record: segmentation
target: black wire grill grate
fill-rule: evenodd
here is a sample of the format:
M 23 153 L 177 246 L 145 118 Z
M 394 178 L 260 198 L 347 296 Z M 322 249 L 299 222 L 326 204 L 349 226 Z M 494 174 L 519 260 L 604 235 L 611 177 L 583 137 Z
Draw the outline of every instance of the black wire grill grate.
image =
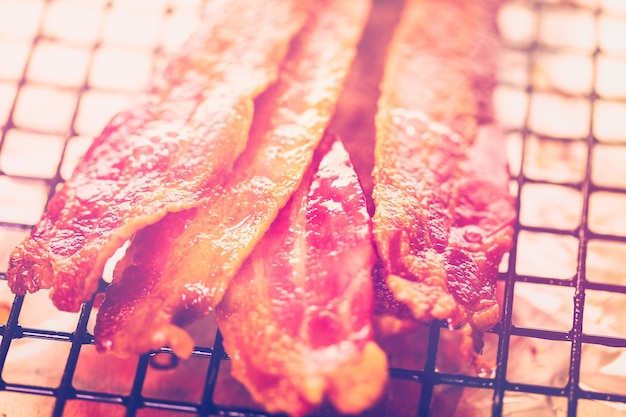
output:
M 624 273 L 615 267 L 626 254 L 626 215 L 618 213 L 626 193 L 626 136 L 610 123 L 626 101 L 626 96 L 607 92 L 605 79 L 613 67 L 626 68 L 626 48 L 617 41 L 626 21 L 617 3 L 588 1 L 560 2 L 530 1 L 507 1 L 502 20 L 507 47 L 498 95 L 511 151 L 512 184 L 518 210 L 514 246 L 501 269 L 503 319 L 486 337 L 486 352 L 497 365 L 494 375 L 479 376 L 442 367 L 441 353 L 450 339 L 444 322 L 424 324 L 425 348 L 421 366 L 390 368 L 391 380 L 407 382 L 416 399 L 403 415 L 435 416 L 522 415 L 626 415 L 626 366 L 619 372 L 620 357 L 626 357 L 626 330 L 598 331 L 594 324 L 609 316 L 626 292 Z M 122 390 L 107 390 L 79 381 L 89 370 L 87 356 L 94 343 L 90 332 L 95 300 L 85 304 L 77 315 L 67 318 L 72 325 L 59 329 L 28 317 L 29 297 L 9 296 L 5 273 L 9 250 L 27 234 L 57 185 L 63 181 L 90 137 L 105 120 L 89 104 L 96 100 L 100 108 L 116 108 L 146 80 L 129 72 L 121 85 L 116 85 L 115 65 L 107 67 L 107 60 L 124 57 L 140 68 L 156 66 L 192 26 L 201 1 L 114 1 L 76 2 L 42 0 L 24 1 L 10 0 L 0 4 L 0 51 L 13 54 L 8 65 L 0 63 L 0 259 L 0 296 L 0 415 L 25 415 L 35 402 L 43 415 L 62 416 L 78 415 L 76 410 L 95 410 L 113 416 L 268 416 L 248 401 L 238 404 L 220 401 L 228 362 L 217 329 L 198 344 L 191 356 L 196 368 L 193 397 L 177 393 L 163 396 L 149 388 L 156 372 L 170 372 L 176 363 L 167 349 L 126 362 L 114 362 L 111 367 L 129 380 Z M 45 75 L 37 68 L 46 48 L 68 54 L 84 71 L 71 80 L 58 76 L 56 61 L 44 65 Z M 143 38 L 119 40 L 110 25 L 132 21 L 131 16 L 146 16 L 146 8 L 151 9 Z M 56 370 L 53 377 L 29 379 L 31 368 L 23 374 L 11 368 L 16 361 L 35 361 L 45 356 Z M 521 316 L 524 308 L 533 308 L 527 289 L 561 297 L 540 302 L 551 324 L 533 322 L 534 311 Z M 67 101 L 68 114 L 57 111 L 50 117 L 33 117 L 50 97 Z M 62 13 L 84 17 L 83 32 L 76 34 L 53 22 Z M 582 89 L 564 84 L 575 71 L 584 72 Z M 43 346 L 41 353 L 31 357 L 17 351 L 28 343 Z M 583 66 L 552 69 L 551 64 L 564 57 Z M 27 23 L 5 26 L 11 19 L 28 13 Z M 554 131 L 547 127 L 543 113 L 558 121 Z M 520 26 L 506 26 L 506 16 L 516 15 Z M 550 197 L 547 204 L 534 198 L 543 189 Z M 564 168 L 568 175 L 554 175 L 553 167 Z M 441 405 L 447 402 L 460 404 L 456 410 Z M 556 273 L 543 267 L 554 260 Z M 563 29 L 553 30 L 554 21 L 563 23 Z M 32 159 L 34 154 L 43 152 L 45 159 Z M 572 201 L 559 200 L 559 195 L 572 196 Z M 550 300 L 566 306 L 556 310 Z M 54 346 L 56 358 L 44 346 Z

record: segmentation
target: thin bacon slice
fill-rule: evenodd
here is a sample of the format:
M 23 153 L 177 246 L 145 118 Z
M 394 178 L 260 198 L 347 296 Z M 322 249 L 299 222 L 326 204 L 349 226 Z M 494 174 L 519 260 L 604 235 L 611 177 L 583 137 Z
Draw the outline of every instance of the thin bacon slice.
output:
M 374 177 L 375 216 L 373 220 L 375 241 L 382 260 L 382 272 L 391 300 L 381 297 L 389 315 L 382 320 L 382 327 L 388 331 L 398 330 L 414 320 L 447 319 L 451 326 L 466 322 L 479 332 L 493 326 L 499 319 L 499 309 L 494 295 L 498 264 L 503 254 L 510 248 L 515 214 L 507 186 L 508 176 L 504 154 L 504 137 L 493 128 L 491 103 L 498 43 L 496 17 L 499 1 L 408 0 L 392 41 L 384 75 L 376 120 L 377 130 Z M 481 139 L 474 145 L 477 134 Z
M 214 188 L 207 201 L 195 210 L 168 215 L 157 224 L 138 233 L 114 272 L 114 280 L 100 309 L 95 330 L 96 345 L 100 351 L 112 351 L 120 355 L 143 352 L 168 345 L 180 356 L 186 356 L 192 351 L 193 341 L 180 327 L 210 312 L 221 299 L 231 279 L 298 186 L 334 110 L 336 102 L 366 20 L 370 5 L 368 0 L 319 0 L 314 3 L 313 11 L 302 31 L 293 43 L 277 83 L 257 100 L 255 117 L 248 146 L 236 164 L 233 177 L 221 187 Z
M 71 178 L 51 200 L 41 220 L 26 240 L 13 251 L 7 276 L 11 288 L 17 295 L 53 287 L 51 297 L 58 308 L 75 312 L 94 292 L 106 261 L 136 231 L 161 219 L 166 213 L 197 206 L 209 187 L 229 172 L 236 157 L 245 147 L 253 110 L 252 100 L 276 79 L 290 41 L 303 24 L 308 12 L 307 3 L 299 0 L 272 0 L 259 2 L 224 0 L 210 1 L 198 29 L 170 63 L 160 78 L 155 78 L 137 105 L 115 117 L 94 142 Z
M 374 259 L 370 219 L 362 190 L 347 153 L 339 140 L 329 136 L 316 155 L 316 160 L 305 176 L 301 185 L 232 281 L 216 310 L 226 349 L 232 359 L 231 372 L 269 412 L 285 412 L 293 416 L 303 416 L 327 396 L 342 413 L 353 414 L 368 408 L 379 397 L 386 380 L 386 356 L 373 340 L 372 323 L 373 289 L 371 275 Z

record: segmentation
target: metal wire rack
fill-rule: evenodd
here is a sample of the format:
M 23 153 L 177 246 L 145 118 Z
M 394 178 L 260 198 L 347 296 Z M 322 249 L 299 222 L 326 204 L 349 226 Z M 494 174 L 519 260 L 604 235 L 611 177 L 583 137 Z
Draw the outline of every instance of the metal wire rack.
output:
M 512 416 L 533 415 L 549 416 L 626 415 L 626 327 L 620 323 L 620 309 L 626 307 L 626 279 L 623 266 L 626 252 L 626 129 L 618 122 L 626 117 L 626 82 L 620 80 L 626 68 L 626 9 L 617 1 L 564 1 L 510 0 L 503 7 L 501 23 L 506 43 L 496 103 L 509 142 L 513 190 L 520 215 L 516 223 L 515 244 L 501 268 L 503 318 L 500 324 L 486 335 L 486 353 L 497 366 L 493 375 L 479 376 L 444 366 L 442 355 L 450 338 L 444 322 L 425 323 L 423 357 L 413 366 L 391 364 L 390 377 L 405 395 L 393 415 L 443 416 L 502 415 Z M 61 0 L 3 0 L 0 9 L 0 201 L 0 416 L 31 415 L 35 407 L 40 415 L 179 416 L 268 416 L 228 379 L 228 360 L 213 322 L 198 323 L 206 329 L 188 364 L 177 367 L 168 349 L 128 360 L 99 357 L 93 352 L 91 326 L 96 299 L 86 304 L 77 315 L 54 313 L 29 313 L 45 303 L 45 296 L 14 297 L 7 291 L 5 270 L 9 251 L 30 231 L 57 185 L 66 179 L 81 152 L 116 109 L 144 83 L 150 69 L 181 41 L 193 26 L 201 1 L 104 0 L 84 2 Z M 233 401 L 234 393 L 241 393 L 242 401 Z

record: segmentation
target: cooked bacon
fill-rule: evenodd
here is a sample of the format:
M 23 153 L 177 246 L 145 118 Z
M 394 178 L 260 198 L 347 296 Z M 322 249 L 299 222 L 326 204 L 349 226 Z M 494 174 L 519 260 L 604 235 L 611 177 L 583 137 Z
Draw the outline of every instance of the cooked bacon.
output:
M 155 78 L 137 105 L 115 117 L 94 142 L 71 178 L 51 200 L 42 218 L 30 235 L 12 254 L 7 276 L 13 293 L 22 294 L 52 287 L 51 297 L 58 308 L 75 312 L 94 292 L 106 261 L 136 231 L 161 219 L 166 213 L 196 206 L 213 183 L 222 179 L 245 146 L 253 111 L 252 100 L 276 79 L 290 41 L 304 22 L 308 9 L 301 0 L 272 0 L 260 2 L 217 0 L 209 3 L 197 31 L 169 64 L 161 77 Z
M 100 351 L 112 351 L 120 355 L 142 352 L 168 345 L 180 356 L 187 356 L 192 351 L 193 341 L 180 327 L 210 312 L 221 299 L 230 281 L 301 181 L 332 114 L 346 74 L 355 52 L 370 6 L 368 0 L 315 1 L 310 18 L 292 46 L 277 83 L 256 101 L 256 111 L 248 146 L 235 165 L 233 177 L 221 187 L 214 187 L 208 199 L 197 209 L 168 215 L 157 224 L 136 234 L 126 254 L 114 271 L 114 280 L 100 309 L 95 330 L 96 345 Z
M 507 185 L 508 175 L 504 153 L 504 138 L 493 126 L 491 105 L 498 38 L 495 24 L 498 1 L 408 0 L 392 41 L 384 75 L 376 120 L 377 130 L 374 178 L 375 215 L 373 220 L 375 241 L 382 260 L 382 271 L 389 298 L 382 297 L 383 312 L 382 327 L 389 331 L 397 330 L 416 320 L 445 319 L 453 326 L 467 321 L 478 333 L 493 326 L 500 319 L 495 294 L 498 262 L 511 245 L 514 211 Z
M 459 185 L 459 197 L 456 203 L 454 214 L 454 222 L 450 231 L 447 269 L 449 290 L 470 314 L 469 320 L 472 325 L 481 330 L 486 330 L 492 327 L 500 318 L 495 292 L 499 264 L 504 254 L 511 248 L 515 213 L 508 187 L 509 181 L 508 167 L 502 132 L 496 126 L 487 126 L 479 130 L 475 143 L 468 149 L 468 159 L 463 166 L 464 174 Z
M 371 223 L 362 190 L 347 153 L 339 140 L 328 136 L 316 154 L 316 160 L 305 176 L 301 185 L 232 281 L 216 310 L 226 349 L 232 359 L 231 372 L 269 412 L 285 412 L 293 416 L 303 416 L 327 396 L 341 412 L 352 414 L 368 408 L 379 397 L 386 380 L 386 356 L 373 340 L 372 323 L 373 289 L 371 275 L 374 258 L 371 234 Z

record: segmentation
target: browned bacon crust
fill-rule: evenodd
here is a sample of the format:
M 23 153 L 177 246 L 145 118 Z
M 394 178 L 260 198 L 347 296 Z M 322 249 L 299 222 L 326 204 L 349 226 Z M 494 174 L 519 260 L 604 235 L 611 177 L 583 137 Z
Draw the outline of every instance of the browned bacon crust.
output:
M 491 97 L 495 80 L 495 63 L 498 47 L 496 26 L 497 0 L 473 1 L 447 0 L 408 0 L 391 44 L 384 75 L 376 120 L 377 134 L 376 141 L 373 197 L 375 202 L 374 236 L 382 262 L 381 274 L 384 280 L 381 292 L 381 326 L 388 331 L 398 330 L 416 320 L 447 319 L 451 326 L 467 321 L 478 330 L 490 328 L 500 319 L 495 293 L 498 262 L 510 247 L 514 210 L 507 186 L 508 176 L 504 154 L 504 137 L 492 125 Z

